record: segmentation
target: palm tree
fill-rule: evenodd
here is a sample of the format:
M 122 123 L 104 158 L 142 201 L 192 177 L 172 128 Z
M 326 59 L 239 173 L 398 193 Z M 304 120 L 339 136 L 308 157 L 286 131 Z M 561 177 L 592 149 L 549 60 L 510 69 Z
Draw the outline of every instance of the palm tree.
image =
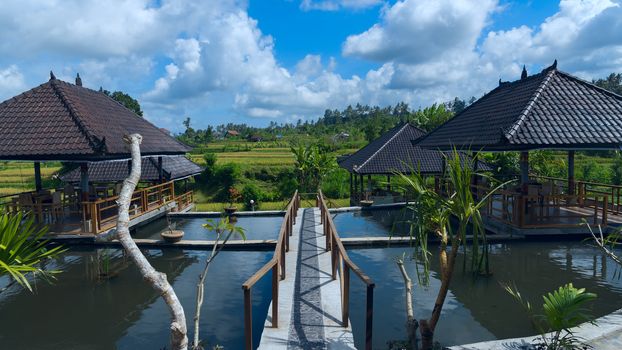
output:
M 56 256 L 65 251 L 62 246 L 58 246 L 48 249 L 47 246 L 48 241 L 42 239 L 47 231 L 47 227 L 39 227 L 35 225 L 33 216 L 24 217 L 23 213 L 14 214 L 5 212 L 0 214 L 0 276 L 9 274 L 12 278 L 11 284 L 15 282 L 32 292 L 32 287 L 29 280 L 29 275 L 51 281 L 56 273 L 61 272 L 56 270 L 46 270 L 41 267 L 41 263 L 45 260 Z
M 440 244 L 439 254 L 441 285 L 439 289 L 432 313 L 429 318 L 420 320 L 419 325 L 423 349 L 428 349 L 432 347 L 435 328 L 440 318 L 441 312 L 447 295 L 454 270 L 459 249 L 465 243 L 467 230 L 470 226 L 472 231 L 471 270 L 476 273 L 483 271 L 488 272 L 488 261 L 486 237 L 480 209 L 487 201 L 489 195 L 503 185 L 501 185 L 479 200 L 474 197 L 471 187 L 473 176 L 484 176 L 474 171 L 472 162 L 469 158 L 461 157 L 458 151 L 454 150 L 446 159 L 446 170 L 445 179 L 448 185 L 446 194 L 438 193 L 427 185 L 424 178 L 419 171 L 411 170 L 411 174 L 397 173 L 405 185 L 405 190 L 415 195 L 414 204 L 409 207 L 413 214 L 413 221 L 411 221 L 411 232 L 416 233 L 416 249 L 422 251 L 425 277 L 427 281 L 428 266 L 430 253 L 427 244 L 427 238 L 431 234 L 439 240 Z M 398 266 L 404 275 L 403 260 L 398 260 Z M 452 218 L 457 219 L 458 224 L 456 229 L 451 223 Z M 414 333 L 409 329 L 408 333 Z

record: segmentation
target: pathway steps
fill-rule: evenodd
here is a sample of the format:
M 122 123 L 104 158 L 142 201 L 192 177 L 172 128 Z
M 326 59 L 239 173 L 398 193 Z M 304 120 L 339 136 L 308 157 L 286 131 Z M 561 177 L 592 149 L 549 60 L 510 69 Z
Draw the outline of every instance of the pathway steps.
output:
M 320 224 L 320 212 L 318 208 L 308 208 L 299 210 L 293 234 L 290 238 L 290 250 L 286 255 L 286 278 L 279 283 L 279 328 L 272 328 L 271 304 L 258 349 L 355 349 L 351 327 L 342 327 L 340 322 L 341 314 L 341 299 L 339 279 L 331 280 L 331 262 L 330 252 L 326 252 L 322 224 Z

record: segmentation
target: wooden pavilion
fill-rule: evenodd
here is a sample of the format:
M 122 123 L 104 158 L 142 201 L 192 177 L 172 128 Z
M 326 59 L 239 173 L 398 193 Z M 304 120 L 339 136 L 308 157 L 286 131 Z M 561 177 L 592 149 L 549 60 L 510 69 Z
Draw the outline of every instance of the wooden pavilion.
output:
M 17 194 L 4 199 L 12 209 L 34 212 L 39 221 L 48 224 L 52 232 L 99 233 L 113 226 L 116 219 L 116 196 L 102 197 L 90 192 L 89 163 L 107 160 L 131 158 L 123 138 L 126 134 L 138 133 L 142 135 L 141 154 L 156 158 L 159 175 L 163 173 L 162 166 L 164 156 L 185 154 L 189 148 L 103 93 L 83 87 L 78 75 L 75 85 L 59 80 L 51 72 L 49 81 L 10 99 L 0 103 L 0 160 L 11 160 L 34 161 L 35 191 Z M 179 196 L 174 193 L 173 181 L 138 190 L 132 201 L 133 209 L 131 215 L 134 223 L 143 218 L 164 212 L 172 208 L 183 209 L 176 203 L 188 203 L 188 194 Z M 39 164 L 46 161 L 76 162 L 80 164 L 80 185 L 78 191 L 68 188 L 63 190 L 43 189 Z
M 402 123 L 391 129 L 367 145 L 351 155 L 338 159 L 339 166 L 347 170 L 350 174 L 350 198 L 351 205 L 360 204 L 361 200 L 367 200 L 376 204 L 383 204 L 403 202 L 407 200 L 407 194 L 391 189 L 391 177 L 397 173 L 410 173 L 414 170 L 426 176 L 435 176 L 444 172 L 444 156 L 441 151 L 427 149 L 413 145 L 412 141 L 425 135 L 424 131 L 409 123 Z M 386 176 L 386 189 L 372 189 L 372 176 Z M 491 170 L 484 162 L 477 162 L 478 170 Z M 365 177 L 367 177 L 367 185 L 365 185 Z M 466 157 L 466 153 L 461 153 Z
M 574 180 L 574 156 L 576 151 L 585 150 L 619 149 L 622 144 L 622 97 L 569 74 L 558 70 L 556 60 L 553 65 L 532 76 L 528 76 L 525 68 L 520 79 L 513 82 L 499 82 L 499 86 L 482 97 L 453 118 L 426 135 L 415 141 L 418 146 L 430 149 L 445 150 L 453 148 L 467 148 L 486 152 L 509 151 L 520 151 L 520 174 L 518 186 L 509 186 L 493 195 L 485 212 L 489 222 L 496 225 L 496 231 L 505 231 L 526 233 L 586 233 L 586 228 L 581 224 L 586 220 L 591 224 L 607 225 L 620 223 L 620 186 Z M 529 151 L 544 149 L 568 151 L 568 179 L 534 178 L 529 175 Z

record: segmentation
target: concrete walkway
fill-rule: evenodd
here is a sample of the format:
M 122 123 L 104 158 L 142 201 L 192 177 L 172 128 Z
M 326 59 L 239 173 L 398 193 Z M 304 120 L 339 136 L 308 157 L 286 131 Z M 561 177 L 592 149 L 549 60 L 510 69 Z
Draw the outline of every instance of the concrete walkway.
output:
M 331 269 L 330 252 L 325 252 L 325 239 L 320 221 L 320 213 L 318 208 L 299 209 L 293 236 L 290 239 L 290 250 L 286 255 L 286 279 L 279 283 L 279 328 L 272 328 L 271 311 L 271 304 L 259 347 L 259 349 L 355 349 L 351 328 L 341 327 L 341 301 L 339 279 L 333 281 L 331 277 Z

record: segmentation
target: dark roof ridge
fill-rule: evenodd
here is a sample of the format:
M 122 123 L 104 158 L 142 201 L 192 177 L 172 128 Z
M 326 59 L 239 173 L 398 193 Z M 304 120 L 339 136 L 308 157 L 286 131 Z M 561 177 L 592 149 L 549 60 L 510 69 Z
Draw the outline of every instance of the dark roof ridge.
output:
M 388 144 L 408 126 L 410 126 L 410 122 L 407 122 L 402 125 L 398 125 L 392 129 L 398 129 L 387 141 L 383 143 L 383 145 L 365 160 L 366 161 L 355 169 L 352 169 L 358 172 L 357 170 L 362 168 L 373 158 L 383 149 L 385 148 L 387 144 Z
M 69 84 L 57 79 L 50 79 L 49 83 L 51 86 L 54 92 L 60 99 L 62 103 L 68 111 L 73 121 L 86 138 L 92 150 L 96 153 L 100 153 L 106 149 L 101 149 L 106 147 L 105 140 L 99 140 L 96 136 L 91 133 L 89 126 L 84 124 L 81 119 L 79 114 L 73 106 L 69 99 L 63 91 L 56 84 L 62 83 Z
M 548 86 L 548 84 L 552 77 L 552 76 L 558 71 L 554 68 L 547 71 L 544 69 L 542 73 L 546 72 L 546 76 L 535 91 L 534 94 L 527 104 L 525 108 L 521 113 L 518 118 L 515 122 L 503 136 L 509 141 L 520 127 L 531 110 L 537 100 L 541 95 L 542 91 Z
M 561 75 L 572 80 L 592 88 L 594 88 L 608 95 L 617 99 L 622 100 L 622 95 L 620 95 L 616 93 L 606 89 L 598 86 L 593 83 L 578 77 L 572 75 L 566 72 L 558 70 L 557 72 Z

